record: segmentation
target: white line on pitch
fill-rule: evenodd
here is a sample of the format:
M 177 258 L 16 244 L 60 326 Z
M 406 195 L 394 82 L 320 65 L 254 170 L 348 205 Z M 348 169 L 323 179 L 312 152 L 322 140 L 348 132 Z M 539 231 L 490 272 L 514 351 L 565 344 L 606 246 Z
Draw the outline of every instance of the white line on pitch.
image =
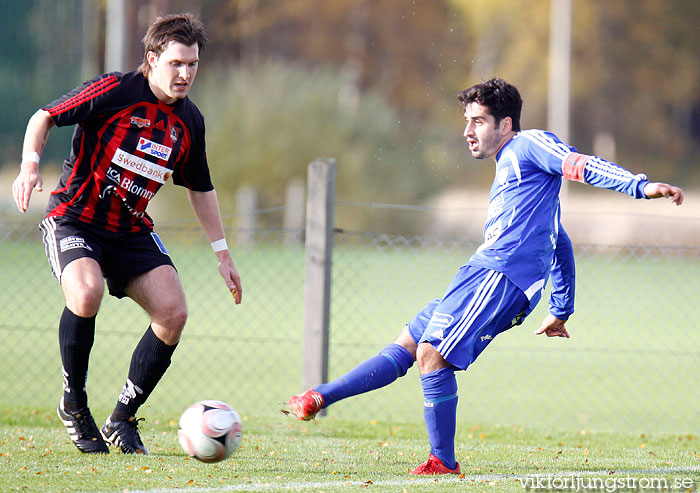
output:
M 225 485 L 214 487 L 172 488 L 141 490 L 129 490 L 133 493 L 176 493 L 191 492 L 202 493 L 240 491 L 296 490 L 332 488 L 339 487 L 355 487 L 363 485 L 382 486 L 397 486 L 433 483 L 479 483 L 506 480 L 524 480 L 530 477 L 556 477 L 560 478 L 575 476 L 605 476 L 610 477 L 610 469 L 604 470 L 582 470 L 558 471 L 554 473 L 522 475 L 510 474 L 489 474 L 465 476 L 464 478 L 452 477 L 429 477 L 399 480 L 360 481 L 358 480 L 315 482 L 273 483 L 272 482 Z M 651 474 L 696 473 L 700 472 L 700 466 L 635 469 L 616 469 L 613 477 L 625 474 Z

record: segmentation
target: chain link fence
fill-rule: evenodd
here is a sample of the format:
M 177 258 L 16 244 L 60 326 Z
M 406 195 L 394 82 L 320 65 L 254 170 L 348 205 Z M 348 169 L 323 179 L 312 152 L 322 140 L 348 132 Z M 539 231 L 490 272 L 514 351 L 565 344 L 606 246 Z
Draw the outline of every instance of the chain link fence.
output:
M 461 425 L 495 424 L 569 430 L 578 429 L 690 432 L 700 428 L 700 400 L 694 385 L 700 369 L 700 339 L 696 314 L 697 293 L 700 288 L 700 248 L 694 247 L 577 246 L 575 250 L 577 261 L 577 306 L 568 326 L 572 339 L 549 339 L 532 335 L 546 313 L 546 296 L 524 324 L 498 337 L 468 371 L 458 373 Z M 304 245 L 299 241 L 304 231 L 274 228 L 245 231 L 247 246 L 235 245 L 240 231 L 228 230 L 233 255 L 244 284 L 244 303 L 236 307 L 218 274 L 216 259 L 198 225 L 169 223 L 156 228 L 178 268 L 188 300 L 189 320 L 171 367 L 141 412 L 145 417 L 175 419 L 189 403 L 206 398 L 226 400 L 247 416 L 276 416 L 289 395 L 301 391 L 304 312 Z M 473 242 L 436 236 L 407 236 L 336 230 L 333 239 L 329 371 L 333 379 L 376 353 L 395 338 L 402 326 L 427 302 L 442 295 L 453 275 L 478 246 Z M 60 399 L 62 381 L 56 328 L 64 304 L 59 286 L 51 277 L 36 221 L 0 219 L 0 336 L 3 342 L 0 353 L 5 375 L 0 386 L 0 410 L 7 412 L 48 412 Z M 98 420 L 113 407 L 127 373 L 131 352 L 150 321 L 134 302 L 105 296 L 98 318 L 88 380 L 89 403 Z M 386 388 L 334 404 L 328 410 L 329 418 L 421 423 L 422 397 L 416 364 L 405 377 Z

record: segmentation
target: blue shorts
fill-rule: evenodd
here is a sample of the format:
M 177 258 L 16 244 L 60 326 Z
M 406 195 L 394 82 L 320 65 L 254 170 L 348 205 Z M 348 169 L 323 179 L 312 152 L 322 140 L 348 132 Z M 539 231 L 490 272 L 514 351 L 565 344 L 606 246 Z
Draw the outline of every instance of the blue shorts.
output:
M 464 371 L 498 334 L 522 323 L 526 315 L 529 302 L 525 294 L 502 273 L 479 267 L 463 265 L 454 277 L 443 298 L 434 300 L 426 305 L 408 324 L 409 332 L 416 343 L 428 342 L 452 365 Z

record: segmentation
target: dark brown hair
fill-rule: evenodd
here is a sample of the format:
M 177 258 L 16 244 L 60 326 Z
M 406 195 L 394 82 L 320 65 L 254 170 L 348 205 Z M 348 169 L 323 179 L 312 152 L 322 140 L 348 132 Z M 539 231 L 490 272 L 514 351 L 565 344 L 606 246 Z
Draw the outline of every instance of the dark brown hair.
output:
M 170 42 L 175 41 L 190 47 L 197 42 L 200 52 L 205 48 L 208 41 L 203 24 L 195 17 L 191 14 L 187 13 L 182 13 L 157 18 L 149 28 L 142 40 L 144 47 L 144 59 L 138 70 L 145 75 L 148 75 L 150 71 L 150 66 L 147 59 L 148 52 L 152 50 L 158 57 L 165 50 Z

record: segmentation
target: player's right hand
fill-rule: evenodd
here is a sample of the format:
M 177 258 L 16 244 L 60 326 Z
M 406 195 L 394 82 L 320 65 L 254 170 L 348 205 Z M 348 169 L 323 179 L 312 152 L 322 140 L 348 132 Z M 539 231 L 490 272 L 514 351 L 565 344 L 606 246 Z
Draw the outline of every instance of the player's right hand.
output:
M 33 189 L 39 192 L 43 191 L 43 181 L 40 175 L 38 163 L 31 161 L 27 161 L 21 164 L 20 172 L 12 186 L 12 192 L 15 203 L 21 213 L 25 213 L 28 207 Z

